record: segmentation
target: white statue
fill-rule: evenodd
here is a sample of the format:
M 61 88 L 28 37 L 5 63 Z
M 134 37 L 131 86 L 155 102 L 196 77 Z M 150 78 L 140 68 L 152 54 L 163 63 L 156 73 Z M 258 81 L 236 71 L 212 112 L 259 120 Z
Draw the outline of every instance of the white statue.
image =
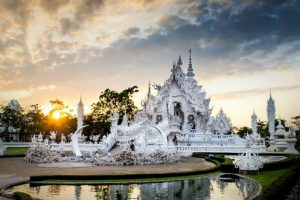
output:
M 97 142 L 100 136 L 99 133 L 98 135 L 94 135 L 92 136 L 92 140 L 93 142 Z
M 48 147 L 49 143 L 49 142 L 48 138 L 45 138 L 44 142 L 44 146 Z
M 128 126 L 128 117 L 126 113 L 125 113 L 123 117 L 122 123 L 121 126 L 126 127 Z
M 38 142 L 37 141 L 35 134 L 31 137 L 31 142 L 34 143 Z
M 37 140 L 40 145 L 43 141 L 43 137 L 41 133 L 38 135 L 38 139 Z
M 74 153 L 76 157 L 81 157 L 82 155 L 82 154 L 79 148 L 78 139 L 80 136 L 81 132 L 83 129 L 84 128 L 88 126 L 89 125 L 84 125 L 86 126 L 83 126 L 76 130 L 74 134 L 73 134 L 71 138 L 72 140 L 72 145 L 73 153 Z
M 66 139 L 65 135 L 62 133 L 61 136 L 61 143 L 65 143 Z
M 56 139 L 56 133 L 54 131 L 50 131 L 50 139 L 53 143 Z
M 254 152 L 249 145 L 246 149 L 246 151 L 238 156 L 233 162 L 234 165 L 237 169 L 238 167 L 240 171 L 257 171 L 261 168 L 263 168 L 263 161 L 259 158 L 258 154 L 254 153 Z

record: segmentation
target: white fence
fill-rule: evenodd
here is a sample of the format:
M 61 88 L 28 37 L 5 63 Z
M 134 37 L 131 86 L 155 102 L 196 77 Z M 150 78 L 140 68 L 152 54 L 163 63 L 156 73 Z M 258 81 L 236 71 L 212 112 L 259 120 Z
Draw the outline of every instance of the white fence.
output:
M 213 153 L 241 153 L 245 151 L 245 147 L 227 146 L 175 146 L 176 149 L 179 154 L 184 155 L 190 155 L 194 152 Z M 261 146 L 256 146 L 258 147 L 252 146 L 251 148 L 253 149 L 255 153 L 266 153 L 265 147 Z

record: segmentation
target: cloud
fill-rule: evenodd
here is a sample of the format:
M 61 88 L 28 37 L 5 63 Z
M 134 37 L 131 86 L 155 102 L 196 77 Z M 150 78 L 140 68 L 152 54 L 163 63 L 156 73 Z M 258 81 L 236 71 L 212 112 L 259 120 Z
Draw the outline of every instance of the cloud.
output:
M 255 89 L 245 90 L 241 90 L 228 92 L 216 94 L 212 94 L 212 98 L 215 100 L 223 100 L 238 99 L 246 97 L 255 96 L 257 96 L 261 94 L 264 94 L 270 91 L 270 88 L 257 88 Z M 287 86 L 281 87 L 276 87 L 272 88 L 271 87 L 272 91 L 276 91 L 281 92 L 292 90 L 299 90 L 300 88 L 300 84 L 298 84 L 296 85 Z
M 9 101 L 11 99 L 20 99 L 30 96 L 32 93 L 30 91 L 24 90 L 12 90 L 8 91 L 0 91 L 0 101 Z
M 187 23 L 187 21 L 177 16 L 171 15 L 165 15 L 161 17 L 158 21 L 158 26 L 163 29 L 166 29 L 167 31 L 171 31 L 181 26 L 182 26 Z
M 182 53 L 185 71 L 187 67 L 188 49 L 192 49 L 194 69 L 197 75 L 203 80 L 213 80 L 221 76 L 232 77 L 272 71 L 288 71 L 299 67 L 300 38 L 298 22 L 300 22 L 299 1 L 234 1 L 230 0 L 222 1 L 217 0 L 191 1 L 148 1 L 144 0 L 128 1 L 69 1 L 65 0 L 61 1 L 1 1 L 0 5 L 6 17 L 1 16 L 0 41 L 0 89 L 23 90 L 29 88 L 36 88 L 42 85 L 47 86 L 54 83 L 67 88 L 72 88 L 72 84 L 84 88 L 90 87 L 97 91 L 102 87 L 120 87 L 126 85 L 142 83 L 146 78 L 157 82 L 162 81 L 168 76 L 173 61 Z
M 53 90 L 57 87 L 53 84 L 49 85 L 42 85 L 37 88 L 39 90 Z
M 124 35 L 128 37 L 136 35 L 139 33 L 140 33 L 140 29 L 136 27 L 132 27 L 128 28 L 125 32 L 124 30 Z
M 69 0 L 50 0 L 52 1 L 44 0 L 38 0 L 37 3 L 45 10 L 52 14 L 56 14 L 60 8 L 64 7 L 65 6 L 69 3 Z

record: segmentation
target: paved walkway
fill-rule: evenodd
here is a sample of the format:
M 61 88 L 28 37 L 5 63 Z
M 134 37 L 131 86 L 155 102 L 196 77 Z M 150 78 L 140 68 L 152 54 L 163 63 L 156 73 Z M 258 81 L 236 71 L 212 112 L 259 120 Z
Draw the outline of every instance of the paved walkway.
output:
M 0 189 L 8 185 L 13 184 L 17 182 L 30 180 L 29 179 L 30 176 L 44 175 L 96 175 L 135 174 L 144 174 L 174 172 L 185 172 L 210 168 L 215 165 L 200 158 L 192 158 L 194 157 L 185 158 L 180 162 L 161 165 L 143 166 L 131 166 L 121 167 L 103 166 L 87 167 L 67 168 L 69 167 L 62 168 L 58 168 L 40 167 L 36 164 L 32 164 L 24 162 L 23 158 L 18 157 L 16 158 L 0 158 Z

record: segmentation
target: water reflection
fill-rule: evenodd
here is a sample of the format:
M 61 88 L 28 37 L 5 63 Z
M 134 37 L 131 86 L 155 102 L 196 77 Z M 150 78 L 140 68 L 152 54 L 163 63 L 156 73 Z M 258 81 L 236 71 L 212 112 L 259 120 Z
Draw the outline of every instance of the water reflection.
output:
M 245 199 L 250 194 L 254 192 L 257 188 L 257 184 L 248 179 L 241 179 L 231 182 L 225 182 L 220 180 L 218 176 L 213 176 L 211 177 L 197 178 L 189 180 L 185 180 L 169 182 L 156 183 L 134 184 L 106 185 L 82 185 L 78 186 L 70 185 L 58 185 L 38 186 L 32 187 L 28 184 L 13 187 L 6 192 L 12 193 L 16 191 L 28 192 L 31 196 L 42 199 L 61 200 L 69 199 L 84 200 L 88 199 L 99 200 L 123 200 L 127 199 L 136 200 L 145 200 L 168 199 L 172 200 L 175 199 L 195 199 L 199 200 L 216 199 L 220 199 L 224 200 L 229 199 Z

